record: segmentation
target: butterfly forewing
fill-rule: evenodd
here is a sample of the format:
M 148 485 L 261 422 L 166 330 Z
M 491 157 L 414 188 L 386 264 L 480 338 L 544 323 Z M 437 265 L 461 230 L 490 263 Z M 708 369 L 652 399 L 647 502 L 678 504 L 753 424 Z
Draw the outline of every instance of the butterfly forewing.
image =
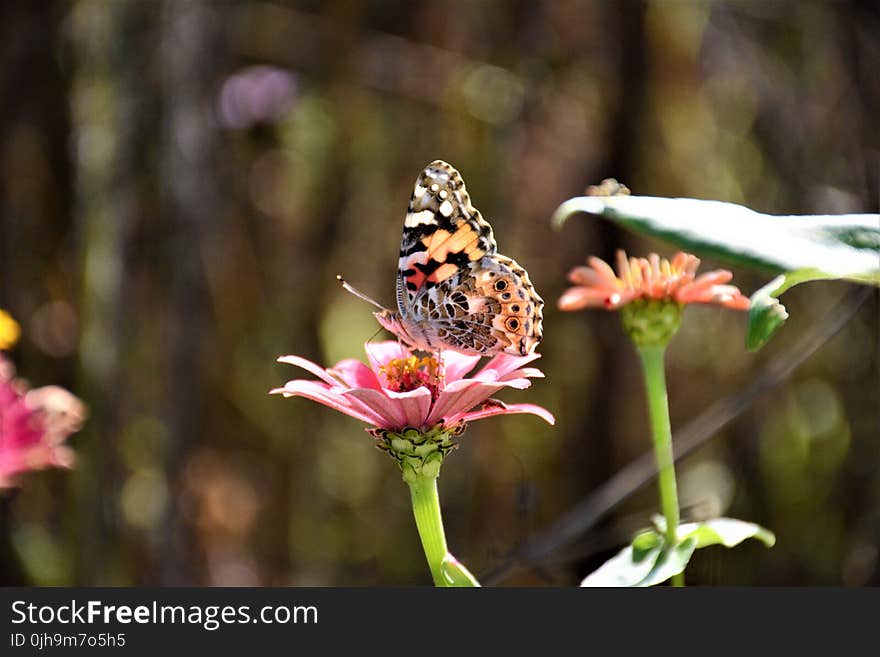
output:
M 497 250 L 491 227 L 472 204 L 464 183 L 458 171 L 447 163 L 437 160 L 426 167 L 417 179 L 405 219 L 400 252 L 398 279 L 398 307 L 401 314 L 407 312 L 417 294 L 424 289 L 430 289 L 438 283 L 452 276 L 463 266 Z
M 397 281 L 398 310 L 406 339 L 416 347 L 431 350 L 452 349 L 463 353 L 487 355 L 504 351 L 520 355 L 531 353 L 541 339 L 541 314 L 543 302 L 534 289 L 525 270 L 514 261 L 498 253 L 491 227 L 472 204 L 461 176 L 453 166 L 438 160 L 427 166 L 416 182 L 404 224 Z

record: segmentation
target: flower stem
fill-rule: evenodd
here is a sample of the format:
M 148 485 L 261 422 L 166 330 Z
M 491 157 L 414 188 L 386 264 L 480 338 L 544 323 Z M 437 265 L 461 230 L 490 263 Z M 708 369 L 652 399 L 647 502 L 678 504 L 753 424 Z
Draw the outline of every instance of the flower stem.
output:
M 655 453 L 659 475 L 658 479 L 662 512 L 665 518 L 667 543 L 671 547 L 677 543 L 677 530 L 679 523 L 679 509 L 671 435 L 671 427 L 669 415 L 664 365 L 665 345 L 659 346 L 654 345 L 638 347 L 644 374 Z M 684 573 L 672 577 L 672 586 L 684 586 Z
M 448 552 L 445 538 L 437 489 L 437 476 L 418 474 L 406 479 L 410 487 L 415 520 L 435 586 L 440 587 L 479 587 L 480 585 L 470 572 Z
M 441 514 L 437 489 L 437 478 L 417 474 L 409 484 L 411 493 L 414 516 L 423 547 L 434 582 L 435 586 L 442 587 L 447 585 L 442 575 L 441 565 L 447 552 L 447 548 Z

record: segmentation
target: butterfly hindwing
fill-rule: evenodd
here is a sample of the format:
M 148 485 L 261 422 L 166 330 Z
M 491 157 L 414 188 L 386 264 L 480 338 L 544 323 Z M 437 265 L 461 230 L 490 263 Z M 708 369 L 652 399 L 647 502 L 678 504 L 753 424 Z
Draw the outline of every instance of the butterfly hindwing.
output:
M 432 288 L 419 294 L 414 301 L 414 317 L 421 318 L 420 329 L 432 344 L 470 354 L 490 354 L 502 351 L 519 355 L 530 353 L 541 339 L 542 310 L 543 302 L 534 289 L 525 270 L 513 260 L 497 254 L 482 258 Z

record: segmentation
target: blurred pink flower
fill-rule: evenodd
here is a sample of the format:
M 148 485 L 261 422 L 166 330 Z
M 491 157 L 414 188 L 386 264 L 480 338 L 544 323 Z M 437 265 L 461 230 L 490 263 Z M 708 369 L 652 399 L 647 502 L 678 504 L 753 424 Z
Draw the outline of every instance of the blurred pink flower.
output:
M 16 476 L 28 471 L 51 467 L 73 467 L 74 451 L 64 444 L 68 436 L 78 430 L 87 414 L 85 405 L 71 393 L 57 386 L 47 386 L 28 391 L 25 382 L 15 378 L 13 365 L 0 354 L 0 488 L 16 486 Z
M 539 369 L 523 366 L 540 357 L 538 353 L 521 357 L 504 354 L 495 356 L 473 376 L 467 377 L 477 364 L 480 356 L 468 356 L 449 351 L 443 353 L 442 374 L 436 360 L 432 357 L 418 358 L 394 340 L 365 345 L 370 366 L 354 359 L 343 360 L 328 370 L 299 356 L 282 356 L 277 361 L 298 366 L 317 376 L 320 380 L 290 380 L 283 387 L 272 390 L 271 394 L 305 397 L 323 404 L 382 430 L 399 431 L 408 428 L 424 431 L 439 425 L 449 428 L 462 428 L 467 422 L 497 415 L 524 413 L 535 414 L 551 424 L 556 420 L 545 408 L 531 404 L 505 404 L 490 397 L 505 387 L 524 389 L 530 386 L 529 377 L 544 377 Z
M 592 256 L 588 261 L 589 267 L 579 266 L 570 271 L 569 280 L 576 285 L 565 291 L 559 299 L 557 305 L 561 310 L 572 311 L 590 307 L 600 307 L 613 311 L 637 299 L 671 300 L 683 305 L 692 303 L 713 304 L 737 310 L 748 310 L 749 301 L 736 286 L 726 284 L 732 279 L 732 273 L 725 270 L 717 270 L 695 277 L 700 261 L 696 256 L 679 251 L 671 261 L 651 253 L 648 258 L 628 258 L 623 250 L 618 250 L 617 255 L 617 274 L 601 259 Z

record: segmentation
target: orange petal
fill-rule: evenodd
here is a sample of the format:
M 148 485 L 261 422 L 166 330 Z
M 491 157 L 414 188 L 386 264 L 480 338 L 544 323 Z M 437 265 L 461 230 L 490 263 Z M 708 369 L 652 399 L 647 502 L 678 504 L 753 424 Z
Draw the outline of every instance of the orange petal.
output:
M 593 269 L 600 280 L 603 286 L 613 290 L 621 287 L 621 281 L 618 279 L 613 270 L 604 260 L 596 257 L 591 257 L 588 262 Z
M 599 285 L 599 277 L 593 268 L 584 266 L 579 266 L 571 269 L 568 274 L 568 280 L 575 285 L 589 286 L 591 287 Z
M 615 293 L 595 288 L 583 287 L 578 286 L 567 289 L 560 297 L 557 302 L 557 306 L 560 310 L 567 311 L 573 311 L 591 307 L 605 307 L 607 299 Z

